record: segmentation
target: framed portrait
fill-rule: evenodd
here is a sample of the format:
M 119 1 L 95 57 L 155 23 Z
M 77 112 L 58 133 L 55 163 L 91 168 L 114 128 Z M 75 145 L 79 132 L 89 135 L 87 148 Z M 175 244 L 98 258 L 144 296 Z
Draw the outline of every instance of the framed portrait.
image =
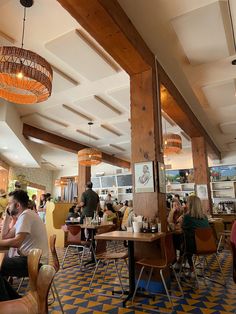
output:
M 134 165 L 135 193 L 152 192 L 154 192 L 154 181 L 153 162 L 151 161 L 146 161 L 148 162 L 135 163 Z
M 159 191 L 161 193 L 166 193 L 166 180 L 165 171 L 165 167 L 164 163 L 158 162 L 158 175 Z
M 196 193 L 198 197 L 202 200 L 207 200 L 208 198 L 208 192 L 207 185 L 205 184 L 199 184 L 201 185 L 196 185 Z

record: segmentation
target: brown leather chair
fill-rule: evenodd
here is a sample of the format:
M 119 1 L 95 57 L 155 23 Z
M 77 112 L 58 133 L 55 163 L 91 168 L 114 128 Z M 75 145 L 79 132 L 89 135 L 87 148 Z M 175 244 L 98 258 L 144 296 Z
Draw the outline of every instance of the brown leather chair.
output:
M 201 263 L 202 275 L 204 280 L 207 279 L 212 279 L 205 275 L 206 271 L 206 265 L 209 269 L 208 261 L 207 263 L 207 257 L 213 254 L 217 263 L 223 280 L 223 285 L 225 285 L 226 284 L 221 265 L 217 255 L 217 249 L 216 240 L 213 233 L 212 228 L 208 227 L 210 228 L 195 228 L 195 233 L 196 253 L 194 254 L 196 259 L 194 266 L 196 278 L 197 280 L 196 263 L 197 259 L 200 261 L 201 256 L 203 260 L 203 263 Z M 215 282 L 221 284 L 220 282 L 214 281 Z
M 236 245 L 231 241 L 232 254 L 233 264 L 233 280 L 235 284 L 236 282 Z
M 51 236 L 50 235 L 49 243 L 52 260 L 52 265 L 54 268 L 56 273 L 59 271 L 60 267 L 60 265 L 56 249 L 55 245 L 56 241 L 56 236 L 55 234 Z M 50 306 L 55 300 L 55 294 L 56 296 L 58 301 L 61 309 L 61 312 L 64 313 L 63 307 L 57 290 L 55 282 L 55 276 L 52 282 L 51 289 L 51 290 L 53 298 L 52 302 L 50 302 Z
M 183 297 L 184 294 L 178 277 L 173 266 L 176 261 L 176 252 L 174 248 L 173 241 L 173 235 L 169 232 L 166 236 L 160 239 L 161 243 L 162 259 L 159 255 L 157 259 L 154 255 L 142 259 L 137 261 L 136 264 L 141 266 L 141 268 L 136 285 L 134 293 L 132 299 L 132 303 L 133 303 L 138 289 L 141 278 L 145 268 L 149 268 L 150 272 L 146 286 L 146 291 L 148 289 L 153 271 L 155 269 L 159 270 L 160 276 L 167 296 L 173 310 L 173 303 L 172 298 L 168 290 L 163 272 L 165 269 L 169 268 L 172 270 L 178 285 L 180 291 Z
M 35 249 L 30 251 L 28 258 L 29 278 L 30 286 L 30 290 L 27 295 L 19 299 L 7 301 L 0 302 L 0 313 L 9 314 L 44 314 L 48 314 L 48 304 L 47 299 L 50 286 L 54 276 L 55 272 L 54 267 L 47 265 L 42 266 L 38 272 L 39 261 L 42 251 Z
M 82 267 L 83 260 L 85 252 L 86 253 L 90 253 L 91 249 L 92 249 L 92 245 L 90 241 L 82 241 L 81 238 L 81 227 L 78 225 L 68 225 L 67 227 L 67 231 L 65 234 L 65 246 L 67 246 L 63 259 L 62 264 L 62 269 L 65 269 L 64 265 L 68 252 L 70 248 L 74 248 L 76 249 L 80 259 L 80 267 Z M 74 266 L 78 264 L 74 265 L 70 265 L 69 267 L 73 267 Z

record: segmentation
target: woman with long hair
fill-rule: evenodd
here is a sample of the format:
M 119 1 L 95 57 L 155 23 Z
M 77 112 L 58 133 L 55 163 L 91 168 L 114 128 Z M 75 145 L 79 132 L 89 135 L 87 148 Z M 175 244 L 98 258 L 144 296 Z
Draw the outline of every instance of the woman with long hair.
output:
M 191 277 L 195 277 L 194 276 L 192 272 L 194 271 L 192 257 L 195 252 L 196 252 L 195 235 L 195 229 L 198 228 L 205 228 L 209 227 L 209 223 L 207 217 L 203 211 L 200 198 L 195 195 L 191 195 L 188 197 L 187 204 L 187 212 L 184 216 L 183 219 L 183 223 L 182 227 L 184 231 L 185 239 L 185 243 L 186 249 L 185 247 L 186 254 L 190 268 L 190 273 Z

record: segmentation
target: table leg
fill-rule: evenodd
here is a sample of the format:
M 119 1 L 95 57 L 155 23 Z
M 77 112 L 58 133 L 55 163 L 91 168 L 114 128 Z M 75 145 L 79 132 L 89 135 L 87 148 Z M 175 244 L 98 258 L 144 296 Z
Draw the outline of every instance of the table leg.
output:
M 129 300 L 132 298 L 135 288 L 135 266 L 134 249 L 134 242 L 132 241 L 128 241 L 128 259 L 129 277 L 129 292 L 127 296 L 123 302 L 123 307 L 125 307 L 128 300 Z
M 96 262 L 96 259 L 94 253 L 95 255 L 95 249 L 96 249 L 94 236 L 95 234 L 94 230 L 92 228 L 91 230 L 91 247 L 92 245 L 91 252 L 91 260 L 90 260 L 84 264 L 85 267 L 92 264 L 92 265 L 94 264 L 95 266 Z

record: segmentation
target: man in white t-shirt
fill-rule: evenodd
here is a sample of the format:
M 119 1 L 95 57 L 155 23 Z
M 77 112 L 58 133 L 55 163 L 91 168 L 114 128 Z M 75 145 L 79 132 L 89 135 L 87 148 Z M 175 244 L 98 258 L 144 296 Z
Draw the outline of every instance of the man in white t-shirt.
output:
M 28 276 L 27 257 L 31 249 L 37 248 L 42 249 L 42 254 L 41 263 L 47 263 L 48 255 L 48 243 L 46 229 L 44 224 L 38 215 L 33 211 L 27 208 L 28 206 L 29 198 L 26 191 L 20 190 L 15 190 L 9 194 L 9 202 L 6 211 L 6 216 L 2 230 L 2 240 L 0 240 L 0 247 L 10 247 L 17 248 L 18 255 L 13 257 L 5 257 L 1 267 L 0 274 L 4 276 L 11 276 L 24 277 Z M 9 227 L 11 216 L 15 216 L 17 220 L 14 226 L 10 229 Z

